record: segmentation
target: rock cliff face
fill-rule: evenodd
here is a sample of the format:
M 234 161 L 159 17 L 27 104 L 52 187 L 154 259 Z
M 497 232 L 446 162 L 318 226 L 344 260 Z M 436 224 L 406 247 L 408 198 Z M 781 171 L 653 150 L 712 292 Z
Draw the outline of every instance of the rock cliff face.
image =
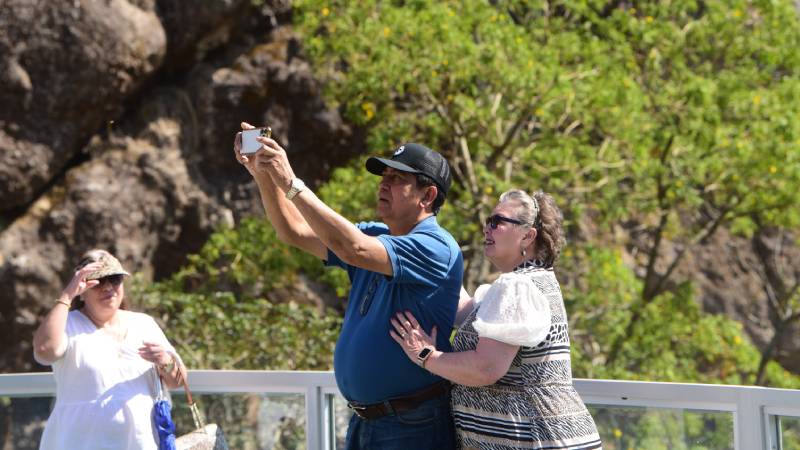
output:
M 42 192 L 46 185 L 65 168 L 91 133 L 106 119 L 118 116 L 126 98 L 135 93 L 159 68 L 166 53 L 167 37 L 151 2 L 132 3 L 127 1 L 63 2 L 9 0 L 0 11 L 0 51 L 3 63 L 0 120 L 3 124 L 0 138 L 4 151 L 0 157 L 0 173 L 5 182 L 0 187 L 0 202 L 4 209 L 26 205 Z
M 797 317 L 787 326 L 787 319 L 792 315 L 798 316 L 797 299 L 793 308 L 780 306 L 793 291 L 796 299 L 800 278 L 800 249 L 796 244 L 797 238 L 791 234 L 772 229 L 764 228 L 750 239 L 733 236 L 725 230 L 720 230 L 711 241 L 700 246 L 687 261 L 680 275 L 692 279 L 698 288 L 704 309 L 709 312 L 722 314 L 740 321 L 755 345 L 761 349 L 771 348 L 772 356 L 786 368 L 800 374 L 800 324 Z
M 326 106 L 289 24 L 291 9 L 288 0 L 273 0 L 255 8 L 250 0 L 4 0 L 0 9 L 0 286 L 0 342 L 13 343 L 0 350 L 0 372 L 32 370 L 30 337 L 38 317 L 70 276 L 75 257 L 90 247 L 107 247 L 134 270 L 158 278 L 168 275 L 184 262 L 185 255 L 199 249 L 216 226 L 261 211 L 254 185 L 232 156 L 232 140 L 241 120 L 273 126 L 276 138 L 294 153 L 312 157 L 292 158 L 299 176 L 314 184 L 324 179 L 331 169 L 363 151 L 363 139 Z M 781 275 L 789 285 L 799 279 L 800 252 L 788 236 L 765 233 L 747 241 L 721 232 L 687 258 L 680 275 L 695 279 L 706 309 L 740 319 L 758 346 L 770 346 L 778 318 L 767 306 Z M 800 335 L 796 327 L 785 329 L 776 355 L 785 366 L 800 372 Z
M 307 64 L 298 53 L 300 46 L 288 25 L 289 5 L 277 0 L 255 9 L 249 0 L 89 1 L 64 2 L 8 0 L 0 10 L 0 200 L 0 284 L 0 341 L 20 343 L 0 351 L 0 372 L 31 370 L 30 336 L 40 313 L 51 303 L 71 273 L 75 258 L 88 248 L 104 246 L 116 254 L 134 270 L 157 278 L 169 274 L 185 262 L 185 255 L 199 249 L 217 225 L 234 221 L 244 215 L 261 214 L 257 193 L 248 173 L 233 159 L 232 142 L 241 120 L 272 126 L 278 139 L 294 152 L 316 156 L 295 160 L 298 175 L 318 182 L 333 168 L 356 154 L 362 146 L 336 111 L 326 108 Z

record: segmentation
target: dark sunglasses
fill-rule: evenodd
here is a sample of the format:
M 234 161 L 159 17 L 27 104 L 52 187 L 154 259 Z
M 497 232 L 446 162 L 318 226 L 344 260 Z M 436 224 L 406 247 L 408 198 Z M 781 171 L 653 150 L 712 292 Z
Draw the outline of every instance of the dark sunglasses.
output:
M 124 275 L 120 274 L 111 275 L 107 276 L 97 279 L 98 283 L 95 287 L 99 287 L 108 282 L 112 287 L 118 287 L 123 281 Z
M 486 226 L 488 226 L 492 229 L 496 229 L 500 222 L 505 222 L 514 224 L 519 225 L 523 225 L 525 224 L 521 221 L 503 216 L 498 214 L 494 214 L 486 218 L 485 222 Z

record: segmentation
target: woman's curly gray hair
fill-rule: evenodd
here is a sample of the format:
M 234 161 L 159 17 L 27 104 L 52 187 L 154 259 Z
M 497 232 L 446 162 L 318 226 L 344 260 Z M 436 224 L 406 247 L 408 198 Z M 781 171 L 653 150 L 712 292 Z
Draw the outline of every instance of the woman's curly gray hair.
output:
M 500 197 L 499 202 L 513 201 L 518 205 L 517 212 L 517 219 L 524 222 L 525 226 L 537 229 L 537 236 L 535 242 L 535 258 L 543 263 L 544 267 L 549 267 L 553 266 L 566 242 L 563 227 L 563 215 L 552 196 L 540 190 L 531 195 L 521 189 L 513 189 L 503 193 Z

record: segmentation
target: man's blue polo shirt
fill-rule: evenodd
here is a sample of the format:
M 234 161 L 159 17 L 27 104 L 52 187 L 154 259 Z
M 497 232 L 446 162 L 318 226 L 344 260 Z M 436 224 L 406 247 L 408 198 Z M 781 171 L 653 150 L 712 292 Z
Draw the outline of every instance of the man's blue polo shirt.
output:
M 440 378 L 419 367 L 406 356 L 401 347 L 390 336 L 390 318 L 398 311 L 410 310 L 428 334 L 434 324 L 438 327 L 437 350 L 450 351 L 449 335 L 453 325 L 463 276 L 463 256 L 454 238 L 438 225 L 434 215 L 418 223 L 408 235 L 392 236 L 385 224 L 372 222 L 356 224 L 364 234 L 377 237 L 386 249 L 395 274 L 390 277 L 346 264 L 329 249 L 327 264 L 341 267 L 347 270 L 352 284 L 342 330 L 337 343 L 334 358 L 335 375 L 339 389 L 347 400 L 368 404 L 411 393 L 437 382 Z

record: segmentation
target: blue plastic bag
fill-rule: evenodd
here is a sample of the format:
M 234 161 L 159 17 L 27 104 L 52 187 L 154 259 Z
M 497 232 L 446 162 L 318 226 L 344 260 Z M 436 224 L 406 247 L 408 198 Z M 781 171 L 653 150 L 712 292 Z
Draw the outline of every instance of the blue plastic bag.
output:
M 175 437 L 176 428 L 171 416 L 171 405 L 164 392 L 158 372 L 154 367 L 157 391 L 157 398 L 154 404 L 153 413 L 153 419 L 157 430 L 158 438 L 159 450 L 176 450 Z

